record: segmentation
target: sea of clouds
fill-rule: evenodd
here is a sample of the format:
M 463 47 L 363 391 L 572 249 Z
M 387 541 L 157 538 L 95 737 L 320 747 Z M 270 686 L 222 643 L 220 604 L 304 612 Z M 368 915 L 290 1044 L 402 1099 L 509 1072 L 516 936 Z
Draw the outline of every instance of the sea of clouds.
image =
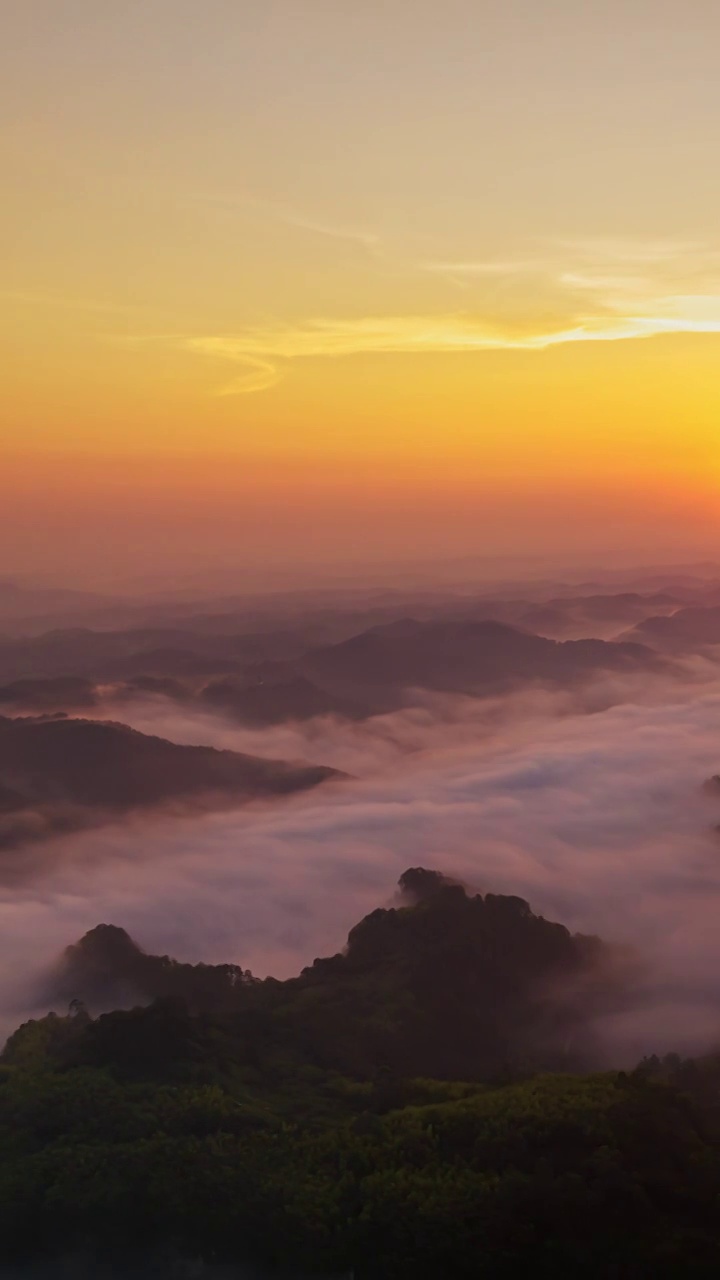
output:
M 340 950 L 350 927 L 368 910 L 392 902 L 398 875 L 413 864 L 441 869 L 484 891 L 519 894 L 540 914 L 637 950 L 644 976 L 633 1007 L 602 1027 L 610 1060 L 626 1063 L 647 1051 L 698 1051 L 720 1041 L 720 804 L 702 790 L 703 780 L 720 770 L 720 689 L 714 671 L 696 672 L 692 680 L 628 683 L 624 690 L 604 682 L 569 695 L 536 690 L 505 699 L 426 698 L 422 705 L 360 724 L 334 719 L 251 730 L 211 716 L 188 715 L 163 702 L 139 702 L 122 716 L 136 728 L 173 738 L 287 758 L 304 758 L 346 769 L 353 777 L 286 800 L 197 816 L 147 815 L 13 852 L 11 873 L 0 881 L 0 934 L 4 959 L 0 984 L 1 1031 L 10 1031 L 34 1006 L 37 977 L 65 945 L 99 922 L 122 924 L 145 949 L 192 961 L 235 961 L 261 975 L 289 976 L 320 955 Z

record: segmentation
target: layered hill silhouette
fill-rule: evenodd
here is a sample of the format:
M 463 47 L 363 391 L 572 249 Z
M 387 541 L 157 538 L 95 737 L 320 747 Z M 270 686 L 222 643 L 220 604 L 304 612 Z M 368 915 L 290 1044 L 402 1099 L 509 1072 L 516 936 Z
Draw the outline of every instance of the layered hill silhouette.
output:
M 528 680 L 569 681 L 598 670 L 618 670 L 641 667 L 653 661 L 652 654 L 640 645 L 610 644 L 601 640 L 556 641 L 498 622 L 419 622 L 409 619 L 367 631 L 338 645 L 312 651 L 297 664 L 305 673 L 328 682 L 345 682 L 367 688 L 390 685 L 401 688 L 415 685 L 426 688 L 460 692 L 480 691 L 508 682 Z
M 299 792 L 341 775 L 327 767 L 283 762 L 200 746 L 183 746 L 138 732 L 118 723 L 56 717 L 0 718 L 0 848 L 7 848 L 60 831 L 94 825 L 108 817 L 167 803 L 189 810 Z
M 414 867 L 401 876 L 399 905 L 374 911 L 351 930 L 344 952 L 315 962 L 294 979 L 260 981 L 237 965 L 189 965 L 144 953 L 120 927 L 99 925 L 66 951 L 43 996 L 55 1003 L 81 1002 L 93 1011 L 179 1000 L 191 1041 L 208 1015 L 222 1015 L 236 1055 L 255 1064 L 278 1057 L 369 1078 L 383 1064 L 400 1074 L 486 1080 L 511 1063 L 517 1068 L 550 1069 L 586 1063 L 593 1058 L 591 1018 L 622 1000 L 624 972 L 616 955 L 598 939 L 574 934 L 534 914 L 524 900 L 511 896 L 474 894 L 439 872 Z M 142 1056 L 142 1042 L 154 1012 L 101 1015 L 83 1049 L 96 1065 L 118 1053 L 126 1065 L 134 1052 Z
M 660 650 L 672 653 L 692 652 L 720 646 L 720 606 L 706 607 L 691 607 L 679 609 L 669 616 L 652 616 L 644 620 L 622 637 L 622 641 L 642 643 Z
M 540 604 L 509 600 L 435 606 L 435 616 L 403 617 L 348 634 L 348 619 L 340 615 L 319 625 L 250 633 L 194 631 L 192 618 L 183 626 L 97 631 L 87 628 L 62 629 L 23 638 L 0 638 L 0 707 L 15 715 L 60 710 L 76 714 L 146 696 L 167 698 L 259 726 L 332 714 L 356 720 L 390 711 L 414 701 L 416 690 L 484 696 L 500 694 L 531 682 L 570 687 L 604 672 L 648 670 L 662 663 L 652 625 L 668 620 L 650 618 L 646 637 L 641 630 L 622 643 L 605 639 L 558 639 L 553 637 L 597 626 L 606 630 L 643 617 L 647 610 L 672 608 L 672 597 L 625 594 L 550 600 Z M 317 633 L 324 630 L 341 637 L 318 645 Z
M 247 668 L 243 676 L 208 682 L 202 693 L 203 701 L 239 718 L 264 724 L 333 711 L 341 715 L 361 717 L 393 710 L 413 701 L 413 689 L 481 696 L 504 693 L 530 682 L 570 687 L 603 672 L 642 671 L 657 668 L 662 662 L 651 648 L 637 643 L 613 643 L 602 640 L 555 641 L 496 621 L 426 622 L 407 619 L 371 629 L 340 643 L 313 649 L 292 663 L 267 663 Z
M 189 628 L 144 628 L 121 631 L 96 631 L 89 628 L 77 627 L 59 629 L 28 637 L 0 639 L 0 679 L 8 683 L 25 678 L 80 677 L 107 680 L 130 678 L 138 674 L 174 674 L 212 669 L 215 662 L 229 663 L 236 669 L 269 653 L 273 656 L 284 657 L 297 653 L 303 646 L 290 637 L 266 635 L 202 635 Z
M 555 598 L 528 606 L 524 605 L 520 611 L 503 619 L 538 634 L 558 638 L 569 638 L 573 635 L 614 638 L 620 629 L 642 621 L 649 616 L 670 613 L 680 608 L 683 602 L 678 596 L 663 592 L 648 594 L 637 592 L 623 592 Z

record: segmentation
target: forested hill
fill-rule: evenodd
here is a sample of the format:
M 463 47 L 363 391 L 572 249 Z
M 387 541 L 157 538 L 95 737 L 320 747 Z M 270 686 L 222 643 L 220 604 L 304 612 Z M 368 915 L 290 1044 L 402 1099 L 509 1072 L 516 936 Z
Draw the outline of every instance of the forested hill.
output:
M 0 1265 L 47 1265 L 53 1278 L 216 1276 L 247 1280 L 247 1267 L 271 1268 L 271 1275 L 355 1276 L 357 1280 L 471 1280 L 512 1280 L 522 1274 L 602 1280 L 708 1280 L 720 1273 L 720 1067 L 717 1062 L 647 1061 L 631 1072 L 579 1073 L 593 1057 L 592 1014 L 623 1004 L 633 976 L 628 963 L 597 939 L 579 936 L 534 914 L 521 898 L 472 893 L 440 874 L 416 868 L 405 873 L 397 906 L 371 913 L 352 930 L 343 953 L 314 963 L 291 981 L 258 980 L 239 965 L 194 966 L 143 953 L 122 929 L 102 925 L 68 950 L 52 977 L 55 996 L 72 1002 L 67 1013 L 26 1023 L 9 1039 L 0 1064 Z M 136 1007 L 97 1014 L 116 999 Z
M 61 833 L 91 827 L 134 811 L 170 806 L 179 814 L 238 805 L 254 799 L 272 799 L 307 790 L 343 775 L 328 767 L 293 763 L 200 746 L 182 745 L 140 732 L 120 723 L 69 718 L 63 715 L 11 718 L 0 715 L 0 850 Z
M 60 1005 L 79 1000 L 93 1012 L 170 998 L 181 1002 L 188 1015 L 233 1014 L 236 1039 L 235 1056 L 281 1053 L 294 1060 L 366 1077 L 383 1064 L 402 1074 L 488 1080 L 509 1067 L 527 1069 L 575 1068 L 595 1061 L 591 1026 L 598 1012 L 621 1003 L 628 974 L 625 959 L 596 939 L 575 934 L 534 914 L 520 897 L 473 894 L 440 873 L 414 868 L 400 877 L 398 906 L 372 912 L 351 930 L 344 952 L 315 962 L 294 980 L 261 982 L 237 965 L 190 965 L 143 953 L 122 928 L 101 924 L 67 951 L 47 987 L 47 998 Z M 114 1024 L 111 1018 L 99 1019 L 84 1051 L 90 1054 Z M 117 1017 L 126 1045 L 130 1020 Z

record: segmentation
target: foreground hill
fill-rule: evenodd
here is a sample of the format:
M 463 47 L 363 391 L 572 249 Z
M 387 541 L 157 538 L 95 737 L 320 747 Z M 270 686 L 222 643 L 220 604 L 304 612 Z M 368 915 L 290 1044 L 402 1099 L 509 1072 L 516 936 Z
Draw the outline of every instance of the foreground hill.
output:
M 295 979 L 259 981 L 237 965 L 193 966 L 143 953 L 122 928 L 101 924 L 67 950 L 43 997 L 65 1004 L 78 1000 L 94 1011 L 170 998 L 181 1000 L 192 1017 L 218 1013 L 235 1017 L 236 1060 L 260 1061 L 265 1052 L 272 1059 L 279 1052 L 300 1065 L 309 1062 L 368 1078 L 383 1064 L 400 1073 L 479 1079 L 491 1078 L 511 1065 L 541 1069 L 586 1065 L 593 1057 L 592 1017 L 622 1002 L 628 972 L 624 959 L 596 938 L 577 935 L 534 914 L 526 902 L 516 897 L 472 894 L 444 875 L 416 868 L 401 876 L 399 905 L 374 911 L 351 930 L 343 953 L 316 961 Z M 97 1048 L 107 1034 L 128 1055 L 134 1015 L 112 1015 L 97 1022 L 91 1043 Z M 176 1045 L 163 1070 L 183 1070 Z
M 193 808 L 208 807 L 304 790 L 341 774 L 321 766 L 298 765 L 200 746 L 182 746 L 132 730 L 122 724 L 66 718 L 0 718 L 0 847 L 7 847 L 59 831 L 80 828 L 130 810 L 164 804 Z
M 68 951 L 53 979 L 58 987 L 101 999 L 157 997 L 150 1005 L 93 1018 L 76 1001 L 67 1015 L 27 1023 L 10 1038 L 0 1063 L 0 1263 L 72 1259 L 72 1270 L 47 1272 L 75 1277 L 215 1275 L 240 1280 L 255 1266 L 278 1268 L 273 1274 L 354 1276 L 359 1280 L 415 1280 L 419 1276 L 513 1280 L 517 1275 L 586 1276 L 593 1280 L 674 1280 L 715 1276 L 720 1268 L 720 1134 L 717 1062 L 648 1061 L 631 1073 L 569 1074 L 592 1049 L 591 1012 L 623 999 L 616 966 L 609 948 L 536 917 L 519 898 L 473 895 L 439 874 L 415 868 L 402 877 L 399 905 L 373 913 L 352 930 L 344 953 L 315 963 L 290 982 L 259 981 L 235 966 L 186 966 L 141 952 L 122 930 L 101 926 Z M 535 1068 L 554 1064 L 564 1073 L 533 1075 Z

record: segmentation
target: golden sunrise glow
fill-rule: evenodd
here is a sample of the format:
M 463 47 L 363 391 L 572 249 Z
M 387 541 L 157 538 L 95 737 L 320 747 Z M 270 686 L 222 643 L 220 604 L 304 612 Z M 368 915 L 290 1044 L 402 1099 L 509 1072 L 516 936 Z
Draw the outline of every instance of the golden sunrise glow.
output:
M 696 23 L 679 6 L 629 5 L 409 0 L 361 6 L 346 0 L 266 0 L 261 6 L 226 0 L 161 0 L 147 7 L 39 0 L 9 14 L 1 53 L 5 109 L 2 314 L 5 384 L 2 441 L 9 510 L 22 502 L 29 535 L 16 550 L 17 563 L 31 567 L 44 537 L 79 569 L 99 554 L 64 513 L 60 485 L 102 530 L 101 554 L 120 554 L 123 513 L 137 512 L 132 554 L 150 556 L 160 534 L 188 518 L 197 547 L 247 558 L 253 537 L 276 557 L 325 554 L 331 528 L 334 553 L 399 555 L 514 550 L 524 539 L 552 551 L 571 529 L 577 547 L 611 545 L 622 528 L 644 554 L 658 543 L 709 549 L 720 528 L 717 506 L 720 404 L 720 194 L 715 163 L 720 15 L 712 6 L 695 6 Z M 243 507 L 242 535 L 230 511 Z

